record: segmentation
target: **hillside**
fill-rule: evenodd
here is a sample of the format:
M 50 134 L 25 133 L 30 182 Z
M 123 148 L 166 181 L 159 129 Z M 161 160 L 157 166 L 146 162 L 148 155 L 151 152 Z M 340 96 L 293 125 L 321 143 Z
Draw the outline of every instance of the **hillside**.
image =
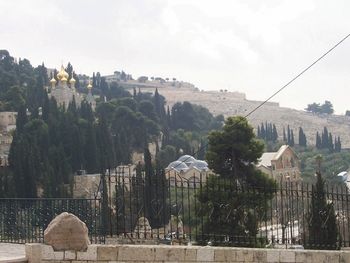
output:
M 317 115 L 307 112 L 288 108 L 280 107 L 278 103 L 273 102 L 269 102 L 255 112 L 248 118 L 251 124 L 256 127 L 262 122 L 266 121 L 275 123 L 280 137 L 282 136 L 283 126 L 285 127 L 289 124 L 292 129 L 294 129 L 295 140 L 298 141 L 298 127 L 302 127 L 307 136 L 308 143 L 315 144 L 315 137 L 318 130 L 320 133 L 325 125 L 334 136 L 341 136 L 342 146 L 346 148 L 350 147 L 350 117 L 335 115 Z M 261 103 L 257 101 L 248 100 L 243 93 L 235 92 L 201 91 L 196 89 L 186 88 L 177 88 L 159 85 L 158 92 L 165 97 L 168 105 L 171 106 L 177 102 L 188 101 L 192 103 L 201 105 L 209 109 L 214 115 L 223 114 L 224 116 L 239 115 L 245 115 Z M 141 90 L 144 91 L 154 92 L 154 88 L 142 87 Z

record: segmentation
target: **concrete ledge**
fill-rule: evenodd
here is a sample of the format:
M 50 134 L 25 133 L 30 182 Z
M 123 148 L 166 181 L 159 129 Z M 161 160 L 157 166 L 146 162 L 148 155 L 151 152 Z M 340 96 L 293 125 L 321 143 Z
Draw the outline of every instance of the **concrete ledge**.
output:
M 86 252 L 64 251 L 54 251 L 51 246 L 40 244 L 26 244 L 26 256 L 28 259 L 28 263 L 54 263 L 58 262 L 71 263 L 93 263 L 144 262 L 168 262 L 177 263 L 193 262 L 218 263 L 222 262 L 243 263 L 308 263 L 318 263 L 322 262 L 333 263 L 350 263 L 350 251 L 300 250 L 272 249 L 239 248 L 237 247 L 221 247 L 179 246 L 153 245 L 90 245 Z M 3 261 L 7 263 L 13 261 Z
M 20 256 L 22 257 L 16 257 L 2 258 L 0 259 L 0 263 L 27 263 L 28 261 L 26 257 Z

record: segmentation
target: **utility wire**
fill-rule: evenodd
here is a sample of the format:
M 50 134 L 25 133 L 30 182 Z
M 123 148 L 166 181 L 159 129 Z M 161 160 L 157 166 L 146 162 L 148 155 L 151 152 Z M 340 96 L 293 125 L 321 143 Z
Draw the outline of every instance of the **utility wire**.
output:
M 262 102 L 256 107 L 243 117 L 245 118 L 249 117 L 249 116 L 260 108 L 278 94 L 291 84 L 301 76 L 312 67 L 320 61 L 335 49 L 341 44 L 348 38 L 349 38 L 350 34 L 348 34 L 329 49 L 304 69 L 283 86 L 264 101 Z M 204 149 L 208 146 L 209 143 L 206 143 L 206 144 L 200 147 L 197 151 L 193 153 L 194 156 L 198 154 L 198 152 Z M 177 166 L 171 167 L 174 169 L 180 165 L 180 164 L 175 165 Z M 189 157 L 182 162 L 185 162 L 191 157 Z
M 321 60 L 330 53 L 336 48 L 350 36 L 350 34 L 348 34 L 342 39 L 338 42 L 321 56 L 303 70 L 292 79 L 283 86 L 269 97 L 255 108 L 246 115 L 244 117 L 246 118 L 261 107 L 270 100 L 283 90 L 307 71 Z

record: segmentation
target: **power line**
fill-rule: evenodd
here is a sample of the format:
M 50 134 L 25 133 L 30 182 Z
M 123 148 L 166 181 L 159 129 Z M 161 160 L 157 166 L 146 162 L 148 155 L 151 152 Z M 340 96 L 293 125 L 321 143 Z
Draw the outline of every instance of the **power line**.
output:
M 245 118 L 246 118 L 252 114 L 254 112 L 261 107 L 270 100 L 283 90 L 307 71 L 321 60 L 330 53 L 343 42 L 350 36 L 350 34 L 348 34 L 342 39 L 338 42 L 321 56 L 303 70 L 288 82 L 264 101 L 246 115 Z
M 249 116 L 260 108 L 278 94 L 291 84 L 301 76 L 312 67 L 320 61 L 335 49 L 342 43 L 350 36 L 350 34 L 348 34 L 329 49 L 314 61 L 308 66 L 305 68 L 288 82 L 284 85 L 278 90 L 272 94 L 272 95 L 262 102 L 256 107 L 243 117 L 245 118 L 249 117 Z M 201 146 L 195 153 L 194 151 L 193 155 L 199 154 L 197 153 L 202 150 L 209 145 L 208 144 L 207 142 L 204 146 Z M 187 161 L 190 157 L 186 158 L 183 162 Z M 181 164 L 177 164 L 174 168 L 178 167 Z

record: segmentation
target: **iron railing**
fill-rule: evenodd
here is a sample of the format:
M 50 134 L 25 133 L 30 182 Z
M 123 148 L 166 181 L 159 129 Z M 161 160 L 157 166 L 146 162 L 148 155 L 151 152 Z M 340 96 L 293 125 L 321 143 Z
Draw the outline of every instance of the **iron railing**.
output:
M 235 246 L 262 247 L 287 247 L 300 245 L 306 248 L 317 249 L 336 249 L 350 246 L 350 217 L 350 198 L 348 190 L 344 185 L 325 186 L 324 193 L 324 199 L 328 208 L 315 212 L 315 203 L 319 198 L 314 185 L 300 182 L 281 182 L 272 187 L 263 186 L 245 185 L 231 179 L 209 179 L 208 175 L 197 173 L 190 177 L 185 178 L 179 174 L 172 176 L 168 174 L 166 179 L 155 174 L 148 178 L 144 175 L 138 177 L 134 174 L 118 173 L 109 177 L 110 187 L 115 189 L 114 201 L 111 205 L 109 232 L 113 238 L 124 239 L 133 242 L 144 240 L 151 240 L 162 243 L 169 243 L 173 242 Z M 311 230 L 319 227 L 319 234 Z M 314 221 L 319 216 L 322 220 Z M 331 206 L 333 211 L 327 211 Z M 334 224 L 330 221 L 335 218 Z
M 89 236 L 92 243 L 103 243 L 105 238 L 103 228 L 101 222 L 101 201 L 98 199 L 64 199 L 60 198 L 40 199 L 35 199 L 7 198 L 5 199 L 0 199 L 0 242 L 17 243 L 24 243 L 43 242 L 44 235 L 44 231 L 54 217 L 63 212 L 68 212 L 72 213 L 81 219 L 87 225 L 89 232 Z
M 319 196 L 314 185 L 300 182 L 282 182 L 271 187 L 245 184 L 230 178 L 222 178 L 196 172 L 191 176 L 179 174 L 161 173 L 154 172 L 151 176 L 133 173 L 123 173 L 109 174 L 104 177 L 106 188 L 107 194 L 100 193 L 101 198 L 97 199 L 0 199 L 0 242 L 24 243 L 29 242 L 43 242 L 43 233 L 50 221 L 57 215 L 66 211 L 74 214 L 87 224 L 91 241 L 95 243 L 104 243 L 106 234 L 111 241 L 133 243 L 147 241 L 158 243 L 173 243 L 232 246 L 263 247 L 287 247 L 300 245 L 306 248 L 321 249 L 337 249 L 350 246 L 350 198 L 348 190 L 344 185 L 325 186 L 323 196 Z

